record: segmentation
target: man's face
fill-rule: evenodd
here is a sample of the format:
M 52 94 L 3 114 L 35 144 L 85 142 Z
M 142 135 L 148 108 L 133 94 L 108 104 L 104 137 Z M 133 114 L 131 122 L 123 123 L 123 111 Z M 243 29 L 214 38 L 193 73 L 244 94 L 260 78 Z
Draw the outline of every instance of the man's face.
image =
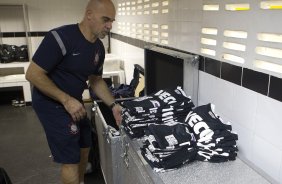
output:
M 102 5 L 100 5 L 99 8 L 97 8 L 91 12 L 90 21 L 91 22 L 90 25 L 91 31 L 92 33 L 95 37 L 103 39 L 109 33 L 112 28 L 112 24 L 115 19 L 115 10 L 113 6 L 110 6 L 106 4 Z

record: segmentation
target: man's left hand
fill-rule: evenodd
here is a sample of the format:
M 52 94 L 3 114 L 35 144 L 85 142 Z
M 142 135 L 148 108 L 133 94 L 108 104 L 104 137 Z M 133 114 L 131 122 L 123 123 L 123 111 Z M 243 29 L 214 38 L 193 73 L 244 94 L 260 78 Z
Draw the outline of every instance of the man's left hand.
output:
M 122 112 L 122 107 L 118 104 L 116 104 L 112 109 L 113 115 L 116 121 L 117 126 L 121 125 L 122 119 L 122 114 L 121 116 Z

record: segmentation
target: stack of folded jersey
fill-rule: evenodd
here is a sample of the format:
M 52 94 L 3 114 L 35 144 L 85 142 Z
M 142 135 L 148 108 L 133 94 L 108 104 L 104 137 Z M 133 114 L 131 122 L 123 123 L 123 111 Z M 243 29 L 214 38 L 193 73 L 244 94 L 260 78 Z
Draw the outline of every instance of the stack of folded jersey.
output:
M 161 124 L 169 122 L 184 122 L 186 115 L 190 112 L 194 105 L 190 98 L 186 96 L 185 92 L 180 88 L 182 87 L 178 87 L 174 90 L 161 90 L 151 95 L 135 99 L 136 100 L 122 102 L 122 106 L 124 106 L 123 115 L 123 125 L 125 130 L 131 138 L 139 138 L 144 136 L 144 132 L 150 124 Z
M 145 132 L 145 138 L 144 145 L 141 149 L 141 153 L 145 159 L 153 169 L 157 172 L 161 172 L 170 170 L 178 168 L 187 163 L 194 161 L 197 152 L 195 148 L 195 139 L 192 133 L 190 133 L 188 128 L 186 124 L 175 122 L 174 123 L 170 122 L 162 125 L 156 124 L 150 124 Z
M 190 131 L 194 134 L 196 140 L 197 154 L 196 160 L 215 162 L 224 162 L 230 160 L 235 160 L 236 158 L 238 149 L 236 145 L 236 141 L 238 140 L 238 135 L 234 132 L 232 132 L 232 128 L 230 123 L 224 123 L 219 116 L 214 113 L 214 105 L 210 104 L 200 106 L 193 109 L 186 117 L 185 122 L 188 126 Z

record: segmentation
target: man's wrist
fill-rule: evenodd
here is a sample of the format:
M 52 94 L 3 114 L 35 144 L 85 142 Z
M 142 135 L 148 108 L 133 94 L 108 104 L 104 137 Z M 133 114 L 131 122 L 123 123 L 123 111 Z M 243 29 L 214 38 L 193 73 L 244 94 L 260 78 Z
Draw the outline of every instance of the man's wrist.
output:
M 61 102 L 64 106 L 67 102 L 68 101 L 70 100 L 70 96 L 69 95 L 65 95 L 63 99 L 62 98 Z
M 114 101 L 114 102 L 111 103 L 109 107 L 111 109 L 113 109 L 118 103 Z

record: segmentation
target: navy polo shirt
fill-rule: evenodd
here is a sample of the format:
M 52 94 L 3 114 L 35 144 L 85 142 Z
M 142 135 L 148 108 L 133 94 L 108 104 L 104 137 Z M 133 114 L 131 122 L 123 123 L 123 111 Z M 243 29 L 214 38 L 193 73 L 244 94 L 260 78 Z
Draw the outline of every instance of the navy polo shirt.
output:
M 68 25 L 57 28 L 50 31 L 46 35 L 32 58 L 35 63 L 48 72 L 48 76 L 57 86 L 59 88 L 71 96 L 81 101 L 82 99 L 82 93 L 87 86 L 86 82 L 89 75 L 97 75 L 101 76 L 103 72 L 103 66 L 105 55 L 105 50 L 103 44 L 99 38 L 94 44 L 85 39 L 78 26 L 78 24 L 71 24 L 73 25 Z M 43 100 L 54 101 L 43 94 L 37 89 L 34 86 L 33 95 L 33 100 Z

